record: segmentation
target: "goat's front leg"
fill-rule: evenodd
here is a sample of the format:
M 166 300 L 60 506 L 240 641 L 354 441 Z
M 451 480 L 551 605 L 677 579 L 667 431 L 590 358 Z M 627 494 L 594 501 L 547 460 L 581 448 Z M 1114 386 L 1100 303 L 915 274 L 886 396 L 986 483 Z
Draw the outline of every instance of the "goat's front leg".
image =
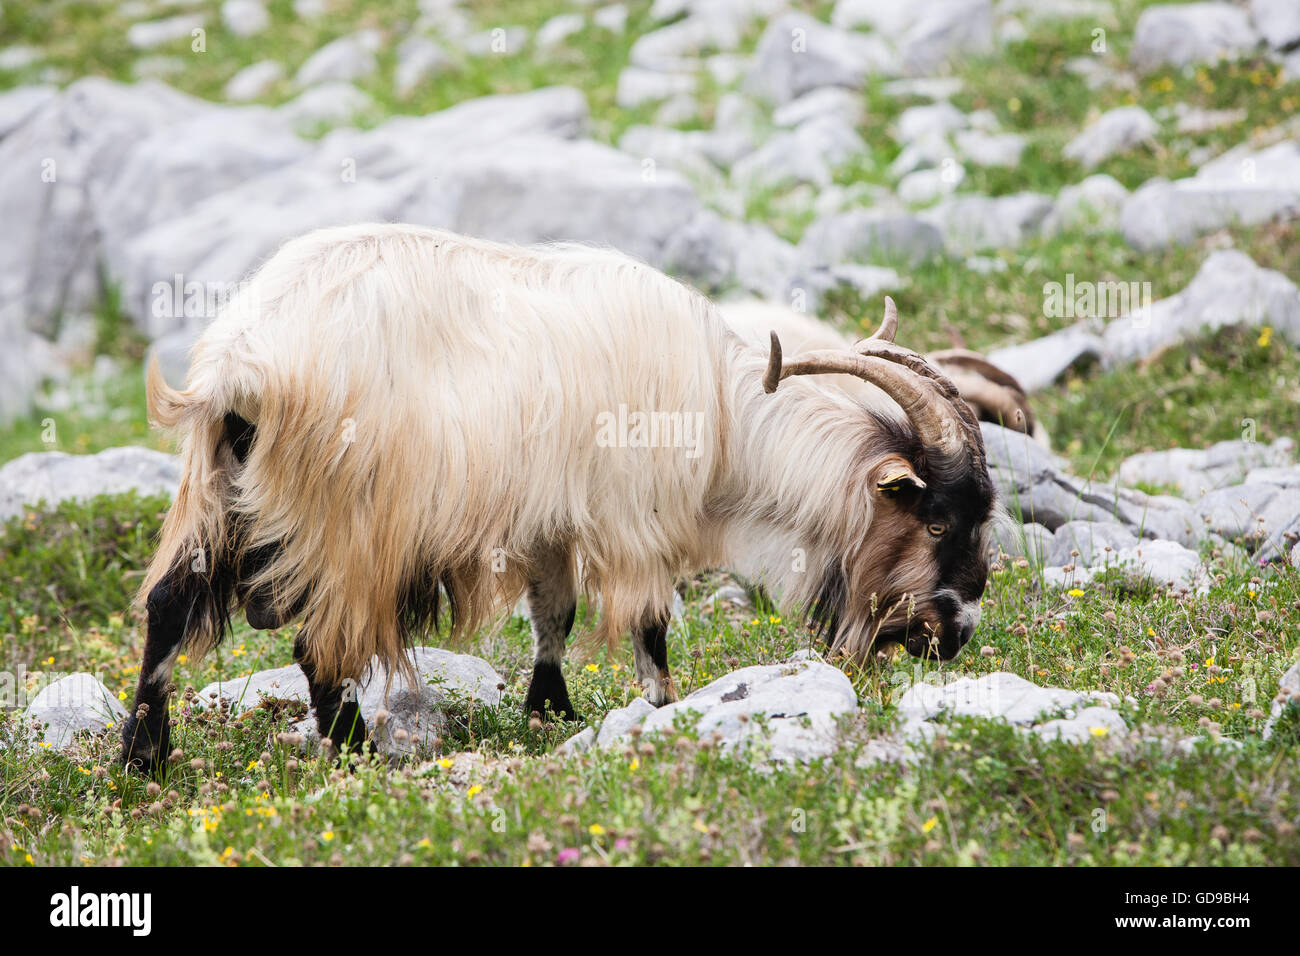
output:
M 527 588 L 527 596 L 534 647 L 534 667 L 524 706 L 525 713 L 544 716 L 548 705 L 554 713 L 568 720 L 579 720 L 570 698 L 561 668 L 566 643 L 574 622 L 577 600 L 577 576 L 572 551 L 564 546 L 549 546 L 540 549 L 533 576 Z
M 648 611 L 632 632 L 636 677 L 644 689 L 643 696 L 657 707 L 678 700 L 678 694 L 668 667 L 667 652 L 667 638 L 668 626 L 671 616 L 667 609 Z
M 305 624 L 296 637 L 294 644 L 294 659 L 302 668 L 307 679 L 311 704 L 315 711 L 318 728 L 322 742 L 327 738 L 332 742 L 337 753 L 341 753 L 345 746 L 358 753 L 366 741 L 366 729 L 359 705 L 357 684 L 355 680 L 336 683 L 322 680 L 312 661 L 309 624 Z

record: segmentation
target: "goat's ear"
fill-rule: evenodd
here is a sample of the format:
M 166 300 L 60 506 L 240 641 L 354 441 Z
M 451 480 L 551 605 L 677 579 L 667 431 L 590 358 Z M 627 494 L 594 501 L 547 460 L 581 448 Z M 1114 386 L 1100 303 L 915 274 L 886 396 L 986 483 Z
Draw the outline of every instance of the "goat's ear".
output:
M 926 488 L 926 483 L 917 476 L 911 463 L 901 456 L 890 456 L 879 465 L 876 471 L 875 487 L 876 493 L 882 496 L 892 498 L 917 492 Z

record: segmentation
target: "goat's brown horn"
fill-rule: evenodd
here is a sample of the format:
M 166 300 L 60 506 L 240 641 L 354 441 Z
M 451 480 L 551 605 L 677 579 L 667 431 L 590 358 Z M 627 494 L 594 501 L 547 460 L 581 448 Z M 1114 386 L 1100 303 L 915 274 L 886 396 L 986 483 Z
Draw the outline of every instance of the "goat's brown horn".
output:
M 800 354 L 796 361 L 777 367 L 776 376 L 778 382 L 790 376 L 835 373 L 854 375 L 878 387 L 900 406 L 927 446 L 940 448 L 947 453 L 955 453 L 968 442 L 968 427 L 955 412 L 956 407 L 944 394 L 938 380 L 921 375 L 887 357 L 829 350 L 819 350 Z M 956 395 L 956 389 L 945 379 L 941 379 Z M 774 366 L 769 363 L 768 376 L 772 375 Z
M 880 327 L 869 337 L 866 341 L 881 340 L 892 343 L 896 335 L 898 323 L 896 306 L 891 297 L 886 296 L 884 314 Z
M 783 357 L 781 344 L 776 331 L 770 331 L 770 350 L 768 367 L 763 380 L 764 391 L 769 394 L 775 391 L 783 377 L 782 370 Z

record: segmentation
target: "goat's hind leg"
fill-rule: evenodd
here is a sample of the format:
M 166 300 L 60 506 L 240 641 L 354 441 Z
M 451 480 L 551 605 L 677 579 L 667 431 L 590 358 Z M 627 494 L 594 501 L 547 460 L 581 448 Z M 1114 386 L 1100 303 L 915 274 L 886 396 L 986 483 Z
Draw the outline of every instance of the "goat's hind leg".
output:
M 170 570 L 151 590 L 146 599 L 147 629 L 139 680 L 131 712 L 123 726 L 121 760 L 125 766 L 143 770 L 159 776 L 170 753 L 170 733 L 168 705 L 175 663 L 188 637 L 202 628 L 219 637 L 227 625 L 227 614 L 233 586 L 232 574 L 224 566 L 207 569 L 201 560 L 207 553 L 197 550 L 192 554 L 183 553 L 173 560 Z
M 524 707 L 525 713 L 545 716 L 547 705 L 556 714 L 568 720 L 579 719 L 568 692 L 561 668 L 565 647 L 574 622 L 577 603 L 577 577 L 572 553 L 566 548 L 556 546 L 544 549 L 539 557 L 533 577 L 528 586 L 527 597 L 532 627 L 535 663 Z
M 301 629 L 295 639 L 293 652 L 295 661 L 300 665 L 307 679 L 311 704 L 315 712 L 321 740 L 329 739 L 339 755 L 346 746 L 354 753 L 360 752 L 366 742 L 366 728 L 358 701 L 359 687 L 355 680 L 334 683 L 322 679 L 312 662 L 308 624 Z

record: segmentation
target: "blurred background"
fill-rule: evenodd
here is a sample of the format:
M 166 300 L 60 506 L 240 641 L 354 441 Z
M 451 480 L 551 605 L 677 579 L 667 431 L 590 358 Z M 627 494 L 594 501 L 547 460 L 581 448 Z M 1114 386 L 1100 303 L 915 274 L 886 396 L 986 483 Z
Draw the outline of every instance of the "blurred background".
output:
M 1295 217 L 1300 206 L 1300 4 L 1287 0 L 1182 5 L 1116 0 L 955 0 L 796 2 L 777 0 L 224 0 L 5 0 L 0 26 L 0 464 L 30 451 L 92 452 L 121 445 L 161 446 L 144 423 L 141 357 L 155 348 L 173 382 L 184 380 L 187 348 L 231 287 L 287 238 L 320 225 L 398 219 L 507 240 L 578 239 L 614 245 L 719 297 L 760 297 L 813 315 L 851 335 L 873 326 L 885 292 L 898 300 L 907 346 L 978 348 L 1023 381 L 1058 450 L 1080 473 L 1108 475 L 1133 452 L 1250 437 L 1264 443 L 1295 432 L 1300 376 Z

